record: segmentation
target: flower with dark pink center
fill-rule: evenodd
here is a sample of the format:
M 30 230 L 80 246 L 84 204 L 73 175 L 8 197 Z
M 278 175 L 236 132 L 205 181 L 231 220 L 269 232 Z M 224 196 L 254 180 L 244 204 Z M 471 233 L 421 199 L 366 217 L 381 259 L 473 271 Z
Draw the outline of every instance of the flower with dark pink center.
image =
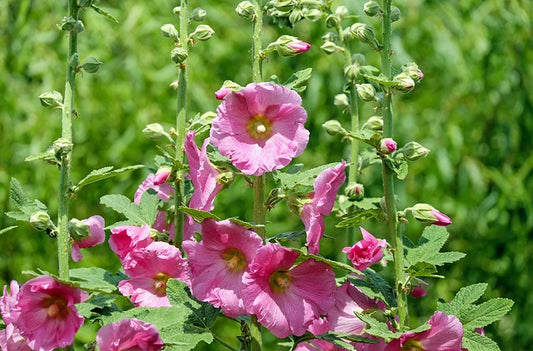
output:
M 120 321 L 109 324 L 101 328 L 97 333 L 96 340 L 99 349 L 103 351 L 120 351 L 124 350 L 151 351 L 157 351 L 161 350 L 164 344 L 156 327 L 152 324 L 135 319 L 129 319 L 127 318 Z
M 384 254 L 383 251 L 387 244 L 385 239 L 378 240 L 370 233 L 360 226 L 363 237 L 363 239 L 351 247 L 346 247 L 342 249 L 342 252 L 347 253 L 355 269 L 362 271 L 369 267 L 373 264 L 378 262 L 382 259 Z

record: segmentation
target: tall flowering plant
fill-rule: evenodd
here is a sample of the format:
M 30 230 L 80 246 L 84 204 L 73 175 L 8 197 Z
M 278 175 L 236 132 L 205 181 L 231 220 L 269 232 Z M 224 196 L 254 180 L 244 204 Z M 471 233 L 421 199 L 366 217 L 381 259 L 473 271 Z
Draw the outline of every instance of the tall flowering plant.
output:
M 38 156 L 61 167 L 58 223 L 53 222 L 44 203 L 29 198 L 14 178 L 11 187 L 11 196 L 18 210 L 8 214 L 15 219 L 28 221 L 37 229 L 58 238 L 59 275 L 38 271 L 36 277 L 21 285 L 14 281 L 3 290 L 0 306 L 5 328 L 0 331 L 1 350 L 49 350 L 72 347 L 77 331 L 87 319 L 100 327 L 88 349 L 113 350 L 191 350 L 201 342 L 233 350 L 263 350 L 263 335 L 269 333 L 295 350 L 498 350 L 498 346 L 479 329 L 501 318 L 513 306 L 510 300 L 497 298 L 475 305 L 487 286 L 479 283 L 462 288 L 451 301 L 440 301 L 427 322 L 419 326 L 410 325 L 407 295 L 423 297 L 425 280 L 440 278 L 438 267 L 464 257 L 462 253 L 440 251 L 448 237 L 446 228 L 453 220 L 429 204 L 418 203 L 400 210 L 395 197 L 395 183 L 407 177 L 408 163 L 425 157 L 430 150 L 413 141 L 399 146 L 393 134 L 393 99 L 414 89 L 424 75 L 415 63 L 396 64 L 391 43 L 392 23 L 400 19 L 400 12 L 389 0 L 365 2 L 363 12 L 381 23 L 381 38 L 369 23 L 355 22 L 345 6 L 332 7 L 331 1 L 242 1 L 236 6 L 237 15 L 252 23 L 251 48 L 251 79 L 241 84 L 228 80 L 212 96 L 220 101 L 215 113 L 207 111 L 189 119 L 187 100 L 189 57 L 197 43 L 211 39 L 216 32 L 204 22 L 208 12 L 201 8 L 189 9 L 189 1 L 183 0 L 173 10 L 179 17 L 179 28 L 165 23 L 160 32 L 174 42 L 170 57 L 177 68 L 175 128 L 166 129 L 157 123 L 148 125 L 143 132 L 158 143 L 157 172 L 148 175 L 131 198 L 117 193 L 101 196 L 101 203 L 124 216 L 124 220 L 110 225 L 107 243 L 117 257 L 118 272 L 112 273 L 97 267 L 69 269 L 68 251 L 76 262 L 82 259 L 81 250 L 104 242 L 104 218 L 95 215 L 85 220 L 69 219 L 68 208 L 71 195 L 87 185 L 140 167 L 135 165 L 116 170 L 108 167 L 93 171 L 75 185 L 69 180 L 73 142 L 71 133 L 74 96 L 74 75 L 82 70 L 95 73 L 101 63 L 92 57 L 80 64 L 75 43 L 84 26 L 77 16 L 83 7 L 114 18 L 90 1 L 69 1 L 69 14 L 61 26 L 70 36 L 66 99 L 56 92 L 42 94 L 41 103 L 62 109 L 64 133 L 54 144 L 53 151 Z M 322 52 L 344 55 L 345 92 L 337 96 L 334 103 L 349 115 L 349 120 L 330 120 L 323 125 L 328 133 L 350 141 L 348 158 L 335 154 L 336 162 L 308 170 L 295 162 L 313 136 L 306 127 L 309 117 L 302 98 L 312 72 L 309 67 L 293 73 L 282 85 L 277 77 L 265 82 L 262 72 L 265 60 L 305 55 L 312 45 L 286 33 L 264 46 L 264 18 L 288 29 L 302 21 L 323 22 L 334 31 L 323 34 Z M 241 205 L 253 207 L 253 218 L 220 218 L 215 204 L 218 195 L 240 184 L 233 179 L 242 178 L 251 188 Z M 337 227 L 348 229 L 339 262 L 320 253 L 328 233 L 325 218 L 336 211 Z M 291 233 L 274 233 L 269 225 L 267 212 L 282 202 L 302 221 Z M 363 173 L 381 173 L 383 190 L 378 197 L 368 197 L 360 180 Z M 410 242 L 401 232 L 411 217 L 426 224 L 417 243 Z M 238 326 L 240 333 L 231 341 L 217 332 L 216 319 Z M 352 54 L 353 47 L 379 54 L 380 67 L 365 65 L 363 54 Z M 377 113 L 360 125 L 360 104 L 369 102 Z M 375 237 L 361 225 L 371 220 L 384 225 Z M 356 240 L 358 225 L 363 239 Z

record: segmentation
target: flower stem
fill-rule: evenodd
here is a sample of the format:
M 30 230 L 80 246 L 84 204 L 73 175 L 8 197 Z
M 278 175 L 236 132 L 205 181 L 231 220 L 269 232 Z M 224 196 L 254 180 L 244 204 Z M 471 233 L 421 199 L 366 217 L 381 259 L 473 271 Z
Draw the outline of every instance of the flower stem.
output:
M 398 230 L 398 223 L 394 187 L 394 174 L 383 161 L 382 165 L 383 183 L 388 232 L 391 242 L 394 258 L 395 288 L 398 304 L 398 309 L 399 325 L 401 329 L 405 325 L 408 311 L 406 294 L 403 287 L 405 281 L 404 262 L 403 244 L 402 237 Z M 381 71 L 387 78 L 391 79 L 391 35 L 392 31 L 391 26 L 391 0 L 384 0 L 383 5 L 383 46 L 381 52 Z M 385 95 L 384 111 L 383 138 L 393 138 L 393 104 L 391 91 L 387 91 Z
M 69 147 L 61 156 L 58 208 L 58 233 L 57 237 L 58 243 L 58 254 L 59 276 L 62 279 L 69 279 L 69 234 L 68 230 L 69 212 L 69 201 L 71 196 L 70 187 L 70 178 L 72 154 L 72 147 Z M 77 32 L 73 30 L 68 33 L 69 44 L 67 62 L 66 80 L 63 106 L 62 111 L 62 137 L 65 143 L 73 144 L 72 122 L 74 110 L 75 80 L 75 68 L 70 64 L 70 60 L 77 52 Z M 68 0 L 68 12 L 70 17 L 77 21 L 79 14 L 79 9 L 76 0 Z
M 179 69 L 177 94 L 176 137 L 176 151 L 175 158 L 177 165 L 175 184 L 175 207 L 174 211 L 175 233 L 175 246 L 180 247 L 183 240 L 184 214 L 178 209 L 184 205 L 184 175 L 182 167 L 184 159 L 184 142 L 186 129 L 187 88 L 187 71 L 185 63 L 181 63 Z M 184 50 L 188 51 L 188 0 L 181 0 L 180 5 L 179 36 L 180 44 Z
M 264 225 L 266 221 L 265 204 L 265 180 L 263 175 L 254 178 L 254 224 L 263 226 L 256 229 L 256 230 L 265 243 L 266 241 L 266 231 Z

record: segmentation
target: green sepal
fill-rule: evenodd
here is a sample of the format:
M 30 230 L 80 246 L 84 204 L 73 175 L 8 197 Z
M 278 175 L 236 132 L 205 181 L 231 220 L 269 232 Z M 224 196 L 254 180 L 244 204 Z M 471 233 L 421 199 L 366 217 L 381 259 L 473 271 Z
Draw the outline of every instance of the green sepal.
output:
M 408 164 L 407 160 L 403 159 L 393 159 L 389 157 L 385 157 L 384 161 L 386 165 L 396 176 L 399 180 L 404 180 L 408 173 Z

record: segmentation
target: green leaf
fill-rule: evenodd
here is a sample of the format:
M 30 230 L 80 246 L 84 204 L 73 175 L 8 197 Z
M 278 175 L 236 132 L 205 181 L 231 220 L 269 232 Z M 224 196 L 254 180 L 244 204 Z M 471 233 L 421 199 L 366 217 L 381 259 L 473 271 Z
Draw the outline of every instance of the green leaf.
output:
M 279 183 L 280 183 L 281 187 L 287 190 L 291 190 L 299 186 L 308 186 L 312 187 L 314 180 L 320 173 L 326 169 L 335 167 L 340 163 L 335 162 L 305 171 L 301 172 L 294 173 L 290 173 L 279 171 L 275 171 L 273 174 L 274 180 Z
M 396 174 L 396 177 L 400 180 L 404 180 L 408 173 L 408 162 L 404 159 L 395 159 L 387 158 L 383 160 L 387 166 L 390 170 Z
M 96 319 L 101 318 L 98 316 L 107 312 L 103 311 L 109 311 L 116 312 L 120 311 L 114 302 L 117 296 L 113 296 L 98 294 L 92 294 L 87 301 L 82 303 L 76 304 L 76 309 L 80 315 L 86 318 L 94 318 L 96 313 L 98 315 Z
M 312 254 L 308 254 L 306 249 L 292 248 L 291 249 L 300 253 L 300 255 L 297 260 L 297 262 L 302 262 L 308 259 L 314 259 L 314 260 L 326 263 L 334 268 L 343 270 L 351 273 L 355 273 L 360 274 L 361 272 L 352 267 L 352 266 L 316 255 Z
M 178 208 L 181 212 L 182 212 L 189 215 L 197 220 L 201 222 L 205 219 L 210 218 L 212 218 L 218 221 L 222 220 L 221 219 L 213 213 L 201 210 L 194 209 L 182 206 Z
M 119 273 L 115 275 L 99 267 L 91 267 L 89 268 L 78 268 L 69 270 L 69 280 L 61 280 L 65 283 L 79 288 L 86 291 L 89 291 L 105 293 L 112 293 L 116 292 L 118 283 L 122 280 L 129 279 L 126 275 Z
M 6 215 L 14 219 L 24 221 L 29 221 L 32 214 L 38 211 L 43 211 L 48 212 L 47 207 L 39 201 L 30 199 L 23 190 L 21 185 L 16 178 L 11 178 L 10 185 L 10 198 L 18 209 L 20 211 L 11 211 L 6 213 Z
M 388 307 L 395 307 L 397 303 L 392 287 L 381 276 L 371 269 L 367 269 L 363 272 L 367 280 L 359 279 L 361 278 L 349 277 L 348 279 L 353 285 L 359 289 L 366 295 L 371 298 L 377 298 L 384 302 Z
M 364 210 L 348 214 L 342 217 L 343 218 L 340 222 L 335 225 L 336 228 L 344 228 L 356 226 L 370 219 L 375 218 L 382 217 L 384 212 L 380 209 L 367 209 L 369 210 Z
M 16 226 L 11 226 L 4 228 L 0 230 L 0 235 L 2 235 L 8 232 L 9 231 L 14 229 L 18 227 L 19 226 L 14 225 Z
M 457 293 L 450 303 L 438 303 L 438 310 L 448 314 L 455 315 L 459 315 L 462 309 L 471 305 L 481 297 L 487 288 L 488 284 L 484 283 L 475 284 L 461 288 Z
M 441 253 L 439 252 L 449 236 L 447 230 L 441 226 L 429 226 L 424 229 L 417 245 L 413 247 L 405 247 L 406 256 L 405 256 L 410 266 L 414 265 L 420 262 L 425 262 L 437 266 L 443 265 L 445 263 L 453 262 L 465 256 L 465 254 L 457 252 L 449 252 Z
M 144 165 L 134 165 L 130 166 L 114 170 L 113 171 L 113 166 L 104 167 L 97 170 L 91 171 L 88 175 L 78 182 L 73 191 L 77 191 L 87 185 L 125 173 L 134 170 L 139 169 L 144 167 Z
M 116 23 L 119 23 L 119 21 L 113 16 L 107 12 L 102 9 L 98 7 L 93 4 L 91 4 L 91 7 L 94 11 L 108 19 Z
M 414 265 L 411 265 L 407 270 L 407 271 L 411 277 L 436 277 L 443 278 L 442 276 L 438 276 L 434 274 L 438 272 L 437 271 L 436 266 L 427 262 L 419 262 Z
M 465 330 L 464 333 L 462 343 L 462 347 L 470 351 L 500 351 L 499 346 L 491 339 L 476 332 Z
M 376 319 L 368 315 L 363 314 L 355 311 L 355 315 L 361 320 L 367 324 L 364 331 L 365 332 L 371 335 L 383 338 L 388 342 L 392 339 L 398 338 L 402 334 L 399 332 L 394 332 L 390 331 L 387 324 Z
M 299 238 L 306 235 L 306 231 L 297 231 L 295 232 L 286 232 L 278 234 L 272 237 L 268 238 L 268 241 L 272 242 L 276 241 L 289 240 L 289 241 L 294 240 L 299 240 Z
M 291 76 L 283 85 L 301 94 L 307 87 L 307 83 L 311 77 L 312 68 L 306 68 L 306 69 L 298 71 L 291 75 Z
M 367 144 L 376 148 L 378 148 L 380 144 L 380 141 L 382 137 L 382 133 L 367 129 L 363 129 L 356 132 L 352 131 L 349 131 L 348 134 L 349 137 L 363 142 Z M 375 155 L 375 151 L 372 153 L 374 157 Z
M 510 311 L 514 303 L 512 300 L 504 298 L 493 298 L 481 304 L 473 306 L 473 307 L 462 311 L 458 316 L 465 329 L 472 329 L 484 327 L 500 319 Z
M 143 194 L 139 205 L 133 203 L 125 195 L 115 194 L 106 195 L 100 198 L 100 203 L 105 205 L 122 214 L 128 219 L 129 224 L 136 225 L 152 225 L 155 220 L 157 213 L 158 205 L 160 201 L 157 197 L 156 193 L 149 189 Z
M 352 334 L 348 333 L 336 332 L 331 331 L 324 334 L 315 335 L 317 339 L 326 340 L 335 344 L 341 347 L 347 348 L 350 350 L 356 350 L 352 345 L 345 342 L 344 339 L 352 342 L 363 343 L 375 343 L 379 342 L 375 339 L 366 338 L 360 335 Z M 342 341 L 343 345 L 336 344 L 337 341 Z M 350 347 L 344 346 L 346 344 Z

